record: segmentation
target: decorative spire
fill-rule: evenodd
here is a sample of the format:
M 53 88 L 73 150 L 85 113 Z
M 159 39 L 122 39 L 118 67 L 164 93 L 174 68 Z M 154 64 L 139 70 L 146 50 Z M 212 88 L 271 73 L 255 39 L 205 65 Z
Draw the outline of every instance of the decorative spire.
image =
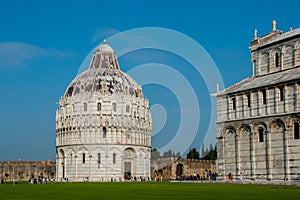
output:
M 275 32 L 276 30 L 276 20 L 273 20 L 272 23 L 272 31 Z
M 103 44 L 106 44 L 106 37 L 104 35 Z
M 257 38 L 257 29 L 255 29 L 254 32 L 254 40 L 258 39 Z

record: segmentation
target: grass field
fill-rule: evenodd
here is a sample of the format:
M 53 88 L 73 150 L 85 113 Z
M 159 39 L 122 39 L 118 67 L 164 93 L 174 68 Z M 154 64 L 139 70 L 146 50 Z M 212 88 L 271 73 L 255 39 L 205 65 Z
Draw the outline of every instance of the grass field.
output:
M 119 183 L 62 183 L 31 185 L 24 183 L 14 185 L 10 182 L 0 186 L 0 199 L 49 199 L 53 200 L 64 199 L 79 200 L 88 199 L 271 199 L 273 200 L 278 199 L 283 200 L 296 199 L 300 199 L 300 186 L 285 186 L 263 185 L 230 184 L 214 184 L 192 183 L 181 183 L 159 182 L 121 182 Z

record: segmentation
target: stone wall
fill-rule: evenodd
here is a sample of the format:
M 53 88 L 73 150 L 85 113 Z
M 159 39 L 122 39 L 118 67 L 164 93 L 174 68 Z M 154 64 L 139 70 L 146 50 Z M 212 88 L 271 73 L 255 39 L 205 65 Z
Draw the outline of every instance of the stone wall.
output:
M 2 161 L 4 162 L 0 162 L 0 178 L 6 181 L 16 180 L 19 181 L 27 181 L 31 178 L 35 177 L 36 178 L 40 177 L 51 178 L 55 177 L 55 173 L 56 169 L 55 162 L 49 161 Z
M 165 166 L 158 169 L 154 169 L 151 173 L 151 174 L 152 179 L 158 179 L 162 178 L 162 180 L 178 179 L 179 178 L 197 175 L 198 174 L 202 179 L 207 178 L 210 173 L 215 173 L 216 171 L 216 162 L 213 160 L 206 160 L 186 159 L 180 158 L 175 160 L 171 163 L 170 164 Z

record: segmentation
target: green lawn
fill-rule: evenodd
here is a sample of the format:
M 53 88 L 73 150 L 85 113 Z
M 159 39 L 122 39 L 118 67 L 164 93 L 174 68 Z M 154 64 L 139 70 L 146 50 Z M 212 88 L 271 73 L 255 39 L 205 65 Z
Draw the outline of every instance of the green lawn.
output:
M 24 183 L 13 185 L 10 182 L 0 186 L 0 199 L 48 199 L 52 200 L 61 199 L 69 199 L 73 200 L 78 199 L 82 200 L 85 199 L 162 199 L 271 199 L 273 200 L 278 199 L 283 200 L 296 199 L 300 199 L 300 186 L 275 186 L 271 185 L 221 184 L 186 183 L 153 182 L 152 183 L 146 182 L 122 182 L 120 183 L 59 183 L 39 185 L 31 185 Z

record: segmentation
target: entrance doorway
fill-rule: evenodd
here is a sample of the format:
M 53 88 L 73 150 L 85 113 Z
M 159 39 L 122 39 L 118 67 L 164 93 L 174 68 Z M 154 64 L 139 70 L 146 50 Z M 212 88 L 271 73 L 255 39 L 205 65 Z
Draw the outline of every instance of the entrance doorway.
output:
M 183 164 L 181 163 L 179 163 L 176 168 L 176 175 L 177 177 L 175 178 L 180 178 L 182 176 L 183 172 Z
M 131 178 L 131 162 L 124 162 L 124 179 L 126 180 L 130 180 Z

